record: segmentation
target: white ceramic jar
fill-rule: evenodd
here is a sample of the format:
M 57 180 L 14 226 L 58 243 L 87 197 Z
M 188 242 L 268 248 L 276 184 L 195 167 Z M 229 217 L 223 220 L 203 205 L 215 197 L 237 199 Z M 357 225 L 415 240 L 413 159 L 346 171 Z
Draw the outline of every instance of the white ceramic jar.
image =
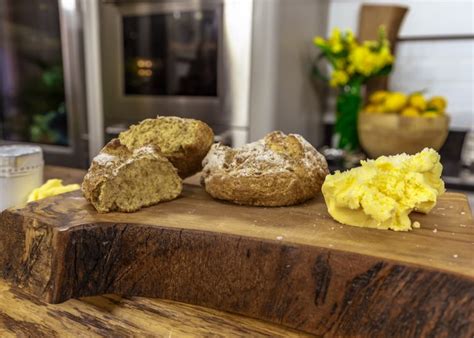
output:
M 8 145 L 6 146 L 0 146 L 0 211 L 10 207 L 21 206 L 26 203 L 29 193 L 34 189 L 42 185 L 43 181 L 43 168 L 44 164 L 42 151 L 39 146 L 27 145 Z

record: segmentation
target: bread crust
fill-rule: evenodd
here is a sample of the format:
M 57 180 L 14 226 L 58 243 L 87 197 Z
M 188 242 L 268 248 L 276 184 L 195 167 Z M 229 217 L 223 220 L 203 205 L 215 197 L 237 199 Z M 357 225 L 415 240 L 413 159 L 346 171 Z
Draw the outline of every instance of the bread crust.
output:
M 175 198 L 180 194 L 182 187 L 182 182 L 180 178 L 177 174 L 177 169 L 171 164 L 167 158 L 161 155 L 158 147 L 151 145 L 131 151 L 117 139 L 113 139 L 100 151 L 99 155 L 95 157 L 88 171 L 83 180 L 81 188 L 86 199 L 100 212 L 118 211 L 125 212 L 132 212 L 137 210 L 142 207 L 157 203 L 143 204 L 139 207 L 127 209 L 127 208 L 111 208 L 107 206 L 107 201 L 104 201 L 101 195 L 103 185 L 118 175 L 120 175 L 120 170 L 126 166 L 142 158 L 148 158 L 167 167 L 168 172 L 173 173 L 175 182 L 177 182 L 178 190 L 171 193 L 172 198 L 161 199 L 163 201 Z
M 236 149 L 229 148 L 220 144 L 213 145 L 203 162 L 204 167 L 201 182 L 209 194 L 215 198 L 230 201 L 237 204 L 257 206 L 287 206 L 301 203 L 316 196 L 320 191 L 324 179 L 329 172 L 325 158 L 301 136 L 293 134 L 286 135 L 281 132 L 277 131 L 269 134 L 263 139 Z
M 122 132 L 119 136 L 120 142 L 132 150 L 145 145 L 152 144 L 160 148 L 163 155 L 176 167 L 181 178 L 186 178 L 198 172 L 202 169 L 202 161 L 209 150 L 214 140 L 214 134 L 211 128 L 205 123 L 199 120 L 167 116 L 159 116 L 155 119 L 146 119 L 136 125 L 132 125 L 127 131 Z
M 93 204 L 99 199 L 98 195 L 100 191 L 100 186 L 108 179 L 110 179 L 112 172 L 119 164 L 124 162 L 122 160 L 131 156 L 132 152 L 122 145 L 118 139 L 113 139 L 103 147 L 98 156 L 103 154 L 116 157 L 121 160 L 116 162 L 110 161 L 108 165 L 104 162 L 93 160 L 90 167 L 83 180 L 81 188 L 86 199 Z

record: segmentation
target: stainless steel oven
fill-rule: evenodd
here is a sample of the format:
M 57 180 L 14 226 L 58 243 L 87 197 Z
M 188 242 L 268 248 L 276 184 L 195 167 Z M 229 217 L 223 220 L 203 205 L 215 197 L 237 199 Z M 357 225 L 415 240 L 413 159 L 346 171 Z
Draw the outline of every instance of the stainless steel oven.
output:
M 84 167 L 88 164 L 87 122 L 85 102 L 84 67 L 83 58 L 81 4 L 79 0 L 0 0 L 0 143 L 36 143 L 42 147 L 48 164 Z
M 103 92 L 104 126 L 109 138 L 131 123 L 158 115 L 172 115 L 196 118 L 204 121 L 217 128 L 230 124 L 230 116 L 224 112 L 223 106 L 225 83 L 223 48 L 223 2 L 218 0 L 132 1 L 108 1 L 101 2 L 100 11 L 101 53 Z

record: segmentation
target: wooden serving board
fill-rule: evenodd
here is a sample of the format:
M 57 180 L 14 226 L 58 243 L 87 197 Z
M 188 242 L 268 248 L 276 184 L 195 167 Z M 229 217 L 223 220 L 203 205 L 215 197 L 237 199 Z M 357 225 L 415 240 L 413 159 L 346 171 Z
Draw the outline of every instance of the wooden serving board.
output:
M 321 198 L 298 206 L 282 208 L 257 208 L 240 206 L 213 200 L 198 186 L 186 185 L 181 198 L 129 214 L 115 213 L 99 214 L 76 192 L 31 203 L 25 209 L 7 210 L 0 215 L 0 275 L 28 292 L 54 304 L 72 298 L 110 293 L 132 296 L 158 297 L 241 314 L 269 321 L 314 334 L 376 336 L 390 334 L 398 336 L 435 335 L 465 336 L 474 332 L 474 224 L 466 197 L 461 194 L 447 193 L 441 197 L 437 206 L 429 215 L 412 215 L 423 227 L 406 233 L 343 226 L 331 219 Z

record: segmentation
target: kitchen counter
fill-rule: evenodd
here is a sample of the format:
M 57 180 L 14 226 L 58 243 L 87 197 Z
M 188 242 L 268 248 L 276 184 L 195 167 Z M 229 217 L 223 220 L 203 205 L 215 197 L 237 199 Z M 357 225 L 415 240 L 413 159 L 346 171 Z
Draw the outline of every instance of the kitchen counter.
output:
M 304 334 L 279 326 L 237 315 L 171 301 L 139 297 L 122 297 L 114 295 L 108 295 L 69 300 L 60 304 L 48 304 L 31 296 L 1 280 L 0 281 L 0 336 L 16 336 L 49 337 L 58 335 L 79 336 L 167 336 L 200 336 L 221 335 L 227 337 L 249 336 L 254 337 L 266 336 L 281 337 L 305 336 Z M 45 178 L 61 178 L 67 184 L 80 182 L 86 171 L 59 167 L 45 166 Z M 198 176 L 186 180 L 187 183 L 198 184 Z

